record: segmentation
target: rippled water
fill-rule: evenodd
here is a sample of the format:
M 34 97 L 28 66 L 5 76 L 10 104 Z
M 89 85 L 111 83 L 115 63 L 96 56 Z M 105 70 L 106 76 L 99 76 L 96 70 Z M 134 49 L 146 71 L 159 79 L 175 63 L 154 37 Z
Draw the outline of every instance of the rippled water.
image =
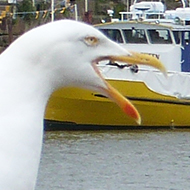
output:
M 67 190 L 153 190 L 190 190 L 190 130 L 154 130 L 150 131 L 144 130 L 140 131 L 123 131 L 75 132 L 45 132 L 43 151 L 37 186 L 36 190 L 58 190 L 62 189 Z

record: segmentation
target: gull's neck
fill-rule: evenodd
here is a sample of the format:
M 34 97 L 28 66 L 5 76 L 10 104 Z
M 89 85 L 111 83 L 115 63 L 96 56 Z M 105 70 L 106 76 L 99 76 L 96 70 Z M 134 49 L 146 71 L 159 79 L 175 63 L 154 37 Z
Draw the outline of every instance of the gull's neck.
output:
M 53 89 L 46 87 L 48 86 L 45 75 L 40 75 L 39 70 L 34 68 L 30 68 L 30 63 L 28 66 L 24 66 L 22 62 L 14 65 L 13 61 L 22 61 L 18 59 L 16 60 L 7 57 L 3 55 L 0 59 L 0 85 L 1 89 L 0 110 L 0 151 L 1 149 L 0 158 L 0 187 L 4 190 L 34 190 L 40 158 L 43 132 L 43 119 L 46 103 Z

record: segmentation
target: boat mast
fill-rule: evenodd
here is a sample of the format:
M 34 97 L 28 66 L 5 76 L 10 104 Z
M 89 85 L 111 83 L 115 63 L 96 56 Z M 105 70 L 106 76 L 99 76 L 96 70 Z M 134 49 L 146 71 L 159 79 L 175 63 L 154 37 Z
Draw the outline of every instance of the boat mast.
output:
M 53 23 L 54 19 L 54 0 L 51 0 L 51 20 Z
M 85 0 L 85 12 L 88 12 L 88 0 Z

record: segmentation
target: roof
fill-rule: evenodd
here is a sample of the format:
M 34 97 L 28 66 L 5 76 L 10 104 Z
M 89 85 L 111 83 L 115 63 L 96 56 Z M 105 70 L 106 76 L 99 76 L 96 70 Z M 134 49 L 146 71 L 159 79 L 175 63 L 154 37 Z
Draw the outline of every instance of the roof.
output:
M 190 26 L 188 25 L 182 25 L 173 23 L 159 22 L 159 20 L 158 20 L 154 22 L 143 21 L 139 22 L 140 21 L 128 21 L 112 22 L 101 24 L 95 25 L 95 27 L 102 28 L 102 29 L 105 28 L 119 29 L 128 28 L 137 27 L 143 29 L 149 28 L 150 29 L 160 29 L 164 28 L 164 29 L 168 28 L 172 30 L 176 30 L 181 31 L 186 30 L 190 30 Z

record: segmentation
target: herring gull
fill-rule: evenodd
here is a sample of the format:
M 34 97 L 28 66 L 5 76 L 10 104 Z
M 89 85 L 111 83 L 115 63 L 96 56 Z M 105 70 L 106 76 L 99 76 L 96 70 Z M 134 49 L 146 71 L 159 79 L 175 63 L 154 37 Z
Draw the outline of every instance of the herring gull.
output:
M 97 30 L 91 26 L 79 22 L 68 20 L 63 20 L 49 23 L 31 30 L 20 37 L 7 48 L 0 56 L 0 151 L 0 188 L 4 190 L 34 190 L 37 176 L 42 144 L 43 130 L 43 119 L 47 101 L 54 90 L 66 86 L 74 86 L 88 89 L 102 93 L 115 102 L 129 115 L 135 119 L 140 124 L 140 116 L 134 106 L 116 90 L 104 80 L 96 65 L 100 60 L 108 60 L 151 65 L 163 71 L 164 68 L 159 61 L 151 57 L 129 52 L 110 40 Z

